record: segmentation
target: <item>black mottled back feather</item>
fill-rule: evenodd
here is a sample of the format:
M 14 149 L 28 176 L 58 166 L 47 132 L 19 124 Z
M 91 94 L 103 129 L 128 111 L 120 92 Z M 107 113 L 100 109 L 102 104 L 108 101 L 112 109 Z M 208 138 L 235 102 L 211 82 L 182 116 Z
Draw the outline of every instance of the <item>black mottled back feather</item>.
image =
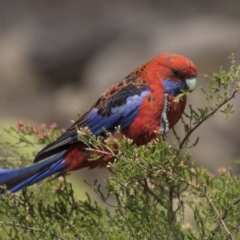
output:
M 109 117 L 111 114 L 111 109 L 115 107 L 122 106 L 126 103 L 128 97 L 136 95 L 140 95 L 147 87 L 144 80 L 140 79 L 136 76 L 129 75 L 125 79 L 108 89 L 96 102 L 89 111 L 93 109 L 97 109 L 97 114 L 98 114 L 104 117 Z M 55 141 L 51 143 L 41 150 L 35 157 L 34 162 L 37 162 L 49 157 L 60 152 L 68 149 L 71 144 L 75 143 L 80 141 L 77 136 L 77 129 L 88 126 L 89 120 L 87 117 L 88 111 L 78 120 L 61 136 Z

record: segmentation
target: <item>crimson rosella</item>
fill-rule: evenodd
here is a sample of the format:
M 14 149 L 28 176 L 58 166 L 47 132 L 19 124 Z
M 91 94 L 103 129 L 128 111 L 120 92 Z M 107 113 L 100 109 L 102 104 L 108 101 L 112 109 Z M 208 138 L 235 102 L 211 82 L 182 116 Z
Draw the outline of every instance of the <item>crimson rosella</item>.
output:
M 164 53 L 154 58 L 146 64 L 141 66 L 134 71 L 121 81 L 109 88 L 97 101 L 88 112 L 83 115 L 63 134 L 56 140 L 41 150 L 35 157 L 34 164 L 25 168 L 17 169 L 0 169 L 0 185 L 6 185 L 7 189 L 13 192 L 20 190 L 56 173 L 63 173 L 86 167 L 92 168 L 99 167 L 104 167 L 113 159 L 105 157 L 101 155 L 96 161 L 88 161 L 91 152 L 85 150 L 86 146 L 79 138 L 78 133 L 78 129 L 87 127 L 93 135 L 105 135 L 107 130 L 113 133 L 118 125 L 120 128 L 120 133 L 131 139 L 134 144 L 139 145 L 146 144 L 156 137 L 156 131 L 162 131 L 164 134 L 178 122 L 184 110 L 186 103 L 186 95 L 176 101 L 176 97 L 184 91 L 190 92 L 194 90 L 196 83 L 196 67 L 190 60 L 182 56 L 174 54 Z

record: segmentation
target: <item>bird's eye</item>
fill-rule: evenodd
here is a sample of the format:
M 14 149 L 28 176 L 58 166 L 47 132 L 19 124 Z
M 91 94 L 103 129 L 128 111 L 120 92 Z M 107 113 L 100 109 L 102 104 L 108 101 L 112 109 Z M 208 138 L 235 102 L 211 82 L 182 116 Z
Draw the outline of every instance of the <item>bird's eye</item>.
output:
M 172 72 L 175 77 L 180 77 L 180 71 L 177 71 L 179 70 L 172 68 L 174 69 L 171 69 Z
M 172 72 L 175 77 L 179 77 L 180 76 L 180 72 L 176 69 L 172 68 L 174 69 L 171 69 Z

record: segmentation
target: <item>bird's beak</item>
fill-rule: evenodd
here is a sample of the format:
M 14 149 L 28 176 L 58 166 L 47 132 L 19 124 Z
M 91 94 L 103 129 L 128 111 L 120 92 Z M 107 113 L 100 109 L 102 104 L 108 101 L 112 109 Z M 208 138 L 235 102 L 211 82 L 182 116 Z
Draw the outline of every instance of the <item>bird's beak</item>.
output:
M 197 78 L 193 77 L 195 78 L 186 79 L 185 81 L 189 91 L 192 92 L 195 88 L 197 82 Z

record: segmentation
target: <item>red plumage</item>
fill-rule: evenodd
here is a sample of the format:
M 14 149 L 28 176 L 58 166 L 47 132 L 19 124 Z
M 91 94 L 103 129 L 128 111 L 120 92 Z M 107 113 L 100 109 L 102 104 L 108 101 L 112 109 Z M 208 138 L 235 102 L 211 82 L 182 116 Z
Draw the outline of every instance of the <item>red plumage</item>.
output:
M 92 154 L 98 154 L 97 152 L 93 152 L 87 151 L 84 143 L 78 138 L 77 129 L 87 127 L 89 128 L 93 135 L 101 135 L 106 137 L 104 133 L 104 129 L 111 131 L 117 139 L 125 135 L 128 138 L 132 139 L 133 144 L 140 145 L 146 144 L 157 136 L 155 131 L 162 131 L 164 134 L 178 122 L 184 110 L 186 103 L 186 96 L 177 98 L 182 91 L 191 91 L 195 88 L 197 71 L 193 63 L 188 59 L 179 55 L 166 53 L 158 56 L 135 70 L 124 79 L 107 90 L 89 110 L 72 126 L 62 136 L 39 152 L 34 161 L 36 163 L 29 167 L 21 169 L 11 170 L 0 169 L 0 185 L 5 184 L 10 191 L 14 192 L 33 184 L 57 172 L 67 172 L 86 167 L 92 168 L 99 167 L 104 167 L 113 159 L 109 154 L 103 155 L 99 153 L 99 158 L 95 161 L 87 161 Z M 121 129 L 121 134 L 114 133 L 114 130 L 119 125 Z M 113 144 L 113 149 L 117 146 Z
M 160 126 L 161 113 L 162 113 L 164 105 L 164 89 L 161 83 L 164 79 L 169 78 L 175 81 L 181 81 L 178 77 L 174 76 L 171 69 L 175 69 L 180 71 L 182 76 L 186 78 L 197 75 L 196 68 L 192 62 L 186 58 L 175 54 L 170 54 L 166 53 L 156 57 L 149 62 L 133 71 L 127 78 L 132 77 L 136 77 L 144 81 L 151 91 L 142 102 L 139 111 L 138 115 L 132 123 L 122 131 L 125 136 L 133 140 L 133 143 L 140 145 L 144 145 L 146 144 L 156 137 L 155 131 L 161 131 Z M 92 168 L 99 167 L 105 167 L 109 161 L 113 161 L 113 158 L 106 156 L 101 156 L 97 161 L 87 161 L 91 154 L 86 154 L 82 153 L 82 149 L 85 147 L 84 144 L 80 143 L 71 148 L 66 154 L 66 163 L 70 163 L 70 167 L 65 170 L 70 171 L 86 167 Z M 169 122 L 169 127 L 172 128 L 177 123 L 185 109 L 186 101 L 186 96 L 183 96 L 180 100 L 176 100 L 176 96 L 169 95 L 168 98 L 171 104 L 167 117 Z M 109 90 L 103 95 L 105 99 L 109 99 Z M 110 89 L 114 89 L 114 87 Z

